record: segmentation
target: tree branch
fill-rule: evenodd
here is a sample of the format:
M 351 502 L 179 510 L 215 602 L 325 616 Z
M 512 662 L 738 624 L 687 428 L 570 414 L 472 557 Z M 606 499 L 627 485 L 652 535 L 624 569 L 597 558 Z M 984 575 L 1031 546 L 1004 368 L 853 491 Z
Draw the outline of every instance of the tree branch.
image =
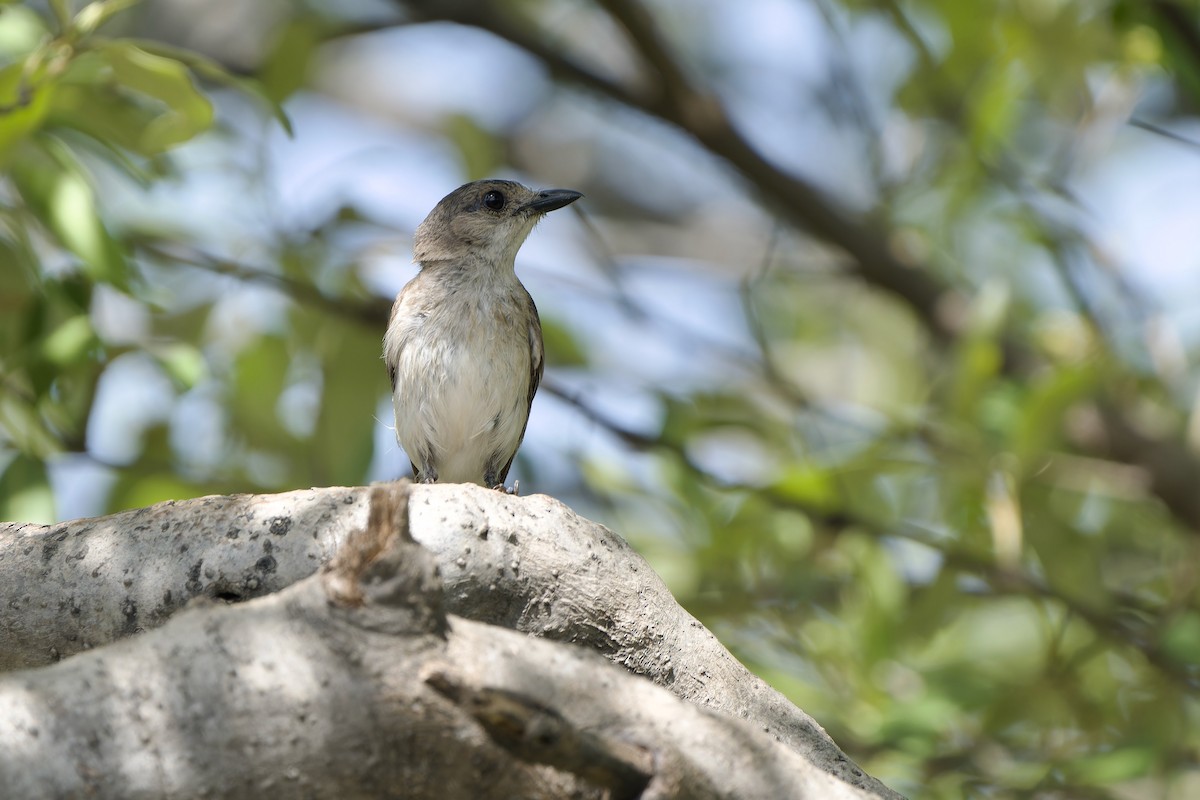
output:
M 341 549 L 324 591 L 349 611 L 381 602 L 369 592 L 357 598 L 354 579 L 380 564 L 381 539 L 366 539 L 345 548 L 351 532 L 366 524 L 368 489 L 332 488 L 268 495 L 219 496 L 163 504 L 96 519 L 49 526 L 0 524 L 0 668 L 32 667 L 160 625 L 197 598 L 239 600 L 273 592 L 304 579 Z M 547 496 L 513 497 L 470 485 L 413 485 L 408 496 L 408 527 L 413 538 L 431 551 L 440 571 L 447 611 L 482 622 L 590 648 L 633 673 L 665 687 L 681 699 L 719 713 L 750 718 L 788 748 L 831 775 L 885 797 L 897 797 L 858 769 L 809 716 L 746 670 L 698 621 L 681 608 L 647 564 L 611 531 L 582 518 Z M 389 612 L 389 620 L 430 614 L 426 606 L 400 605 L 418 610 Z M 403 598 L 404 592 L 381 583 L 380 596 Z M 436 633 L 437 625 L 429 621 L 418 626 Z
M 389 301 L 375 297 L 363 300 L 329 296 L 311 284 L 293 279 L 284 275 L 253 268 L 237 262 L 206 253 L 197 248 L 188 247 L 180 244 L 155 241 L 143 238 L 133 243 L 141 253 L 162 262 L 181 264 L 218 275 L 231 276 L 243 281 L 268 286 L 299 303 L 318 309 L 333 316 L 380 329 L 386 327 L 391 305 Z
M 436 3 L 425 0 L 408 0 L 402 3 L 424 19 L 440 19 L 482 28 L 530 53 L 545 65 L 555 77 L 594 92 L 669 123 L 696 138 L 704 147 L 733 166 L 781 217 L 847 252 L 854 262 L 848 266 L 870 284 L 901 298 L 939 339 L 949 341 L 959 333 L 950 319 L 938 311 L 951 289 L 922 269 L 902 262 L 895 257 L 880 230 L 856 220 L 832 198 L 808 182 L 783 172 L 763 158 L 735 127 L 718 99 L 693 89 L 675 66 L 668 69 L 658 91 L 643 94 L 595 73 L 545 43 L 527 22 L 519 22 L 499 12 L 494 4 Z M 671 61 L 661 46 L 662 38 L 647 15 L 630 2 L 606 2 L 633 40 L 650 65 Z
M 7 800 L 44 797 L 145 798 L 292 798 L 562 798 L 781 798 L 840 800 L 899 797 L 855 769 L 853 784 L 837 778 L 757 723 L 702 709 L 581 649 L 447 615 L 435 558 L 407 536 L 408 484 L 373 487 L 368 523 L 348 536 L 330 568 L 272 596 L 233 606 L 195 605 L 154 632 L 38 670 L 0 676 L 0 765 Z M 472 486 L 478 504 L 503 496 Z M 158 514 L 179 514 L 188 504 L 157 506 Z M 208 512 L 201 500 L 191 511 Z
M 555 78 L 593 92 L 670 124 L 695 138 L 704 148 L 730 164 L 781 218 L 846 252 L 853 259 L 848 268 L 867 283 L 903 301 L 939 343 L 951 343 L 959 337 L 958 321 L 943 312 L 956 289 L 935 276 L 929 264 L 912 264 L 899 260 L 889 248 L 886 231 L 856 218 L 815 186 L 772 165 L 740 134 L 717 99 L 692 87 L 678 67 L 661 68 L 662 64 L 673 61 L 650 16 L 632 0 L 606 0 L 602 3 L 622 26 L 647 64 L 660 66 L 656 91 L 645 93 L 595 73 L 546 43 L 530 21 L 516 21 L 493 5 L 461 2 L 435 3 L 428 0 L 396 0 L 420 18 L 445 20 L 484 29 L 528 52 L 544 64 Z M 1167 471 L 1170 465 L 1185 465 L 1185 475 L 1200 474 L 1200 459 L 1177 440 L 1152 439 L 1119 452 L 1155 476 L 1151 483 L 1156 493 L 1177 483 L 1176 476 Z M 1158 495 L 1183 526 L 1200 535 L 1200 504 L 1172 490 Z M 1028 370 L 1037 359 L 1007 331 L 1001 337 L 1004 373 L 1014 375 Z M 1123 420 L 1112 433 L 1119 440 L 1132 425 Z
M 876 537 L 902 539 L 926 547 L 940 555 L 948 566 L 980 578 L 997 594 L 1022 596 L 1048 600 L 1081 619 L 1099 636 L 1116 646 L 1133 649 L 1165 677 L 1188 692 L 1200 689 L 1200 673 L 1180 663 L 1163 650 L 1153 627 L 1135 621 L 1160 618 L 1162 610 L 1131 594 L 1109 591 L 1116 607 L 1102 608 L 1055 587 L 1024 569 L 1004 566 L 992 557 L 928 535 L 918 527 L 902 520 L 892 521 L 874 519 L 848 508 L 830 509 L 802 502 L 771 487 L 735 485 L 719 480 L 693 461 L 682 444 L 628 430 L 604 416 L 576 396 L 550 384 L 546 387 L 559 398 L 630 447 L 640 450 L 658 450 L 670 453 L 680 460 L 688 471 L 706 484 L 721 491 L 751 493 L 780 508 L 798 511 L 832 530 L 851 528 L 867 532 Z

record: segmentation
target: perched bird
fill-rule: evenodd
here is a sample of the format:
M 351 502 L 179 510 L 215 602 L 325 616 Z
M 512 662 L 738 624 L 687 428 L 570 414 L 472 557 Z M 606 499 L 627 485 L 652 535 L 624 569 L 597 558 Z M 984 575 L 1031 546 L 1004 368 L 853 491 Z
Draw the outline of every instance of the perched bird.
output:
M 397 295 L 383 343 L 383 356 L 392 382 L 397 440 L 408 455 L 418 482 L 475 482 L 504 491 L 504 482 L 524 435 L 531 406 L 544 370 L 541 325 L 533 299 L 515 274 L 515 255 L 537 222 L 545 213 L 567 206 L 583 194 L 567 189 L 532 190 L 510 180 L 481 180 L 464 185 L 444 197 L 415 231 L 414 258 L 421 270 Z

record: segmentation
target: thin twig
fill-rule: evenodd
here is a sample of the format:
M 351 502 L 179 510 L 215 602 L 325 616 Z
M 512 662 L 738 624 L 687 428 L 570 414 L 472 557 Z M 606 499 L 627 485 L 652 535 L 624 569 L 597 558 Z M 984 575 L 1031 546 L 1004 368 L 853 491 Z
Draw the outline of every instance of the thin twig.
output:
M 167 244 L 143 239 L 134 243 L 140 251 L 160 261 L 185 265 L 215 274 L 229 276 L 270 287 L 295 300 L 321 309 L 336 316 L 380 330 L 387 324 L 391 303 L 379 298 L 356 300 L 326 295 L 314 286 L 282 275 L 250 267 L 240 263 L 176 244 Z

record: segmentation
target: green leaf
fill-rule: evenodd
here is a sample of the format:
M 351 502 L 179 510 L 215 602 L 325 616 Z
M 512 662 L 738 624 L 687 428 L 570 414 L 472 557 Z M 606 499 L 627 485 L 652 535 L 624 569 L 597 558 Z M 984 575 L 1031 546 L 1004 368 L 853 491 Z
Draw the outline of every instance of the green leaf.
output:
M 1023 69 L 1016 62 L 989 69 L 971 92 L 972 103 L 971 134 L 976 150 L 989 158 L 996 149 L 1008 140 L 1016 121 L 1019 103 L 1027 87 L 1028 79 Z
M 324 37 L 324 26 L 314 19 L 306 17 L 294 20 L 286 26 L 276 40 L 259 73 L 262 90 L 275 106 L 305 86 L 313 58 Z
M 69 27 L 71 21 L 70 8 L 71 4 L 70 0 L 48 0 L 51 9 L 58 24 L 60 29 L 65 30 Z
M 126 40 L 114 40 L 103 44 L 96 50 L 112 69 L 114 76 L 122 87 L 158 101 L 164 109 L 141 131 L 138 150 L 149 153 L 161 152 L 191 139 L 211 126 L 214 114 L 211 102 L 195 85 L 190 70 L 180 61 L 152 53 Z
M 5 166 L 11 159 L 18 146 L 40 128 L 51 105 L 56 86 L 49 82 L 36 86 L 26 80 L 24 63 L 14 63 L 0 70 L 0 117 L 0 167 Z
M 183 342 L 176 342 L 154 348 L 153 355 L 179 388 L 183 390 L 191 389 L 203 380 L 208 374 L 207 363 L 201 351 L 193 345 Z
M 78 37 L 84 37 L 92 34 L 105 22 L 116 14 L 138 4 L 142 0 L 102 0 L 98 2 L 93 2 L 86 5 L 77 13 L 72 21 L 72 28 Z
M 20 397 L 8 391 L 0 391 L 0 429 L 14 446 L 22 452 L 38 458 L 46 458 L 60 451 L 61 446 L 56 438 L 48 429 L 36 409 L 26 398 Z
M 124 90 L 116 82 L 106 59 L 96 53 L 84 53 L 74 60 L 63 75 L 58 87 L 47 124 L 79 131 L 106 149 L 105 157 L 141 180 L 145 180 L 145 172 L 129 163 L 128 152 L 150 157 L 162 154 L 162 147 L 147 148 L 143 133 L 163 113 L 160 104 L 147 102 L 138 95 Z
M 199 77 L 216 83 L 237 89 L 264 103 L 289 136 L 293 134 L 291 121 L 274 95 L 270 94 L 259 81 L 235 75 L 229 72 L 219 63 L 201 54 L 159 42 L 143 40 L 136 40 L 136 44 L 145 52 L 186 66 Z
M 1061 434 L 1064 416 L 1072 406 L 1089 395 L 1100 383 L 1102 371 L 1093 360 L 1077 366 L 1063 367 L 1048 374 L 1034 384 L 1025 401 L 1020 413 L 1020 424 L 1016 431 L 1012 445 L 1022 464 L 1027 465 L 1038 462 L 1049 448 L 1056 446 Z
M 838 488 L 832 474 L 827 470 L 809 465 L 793 464 L 785 468 L 770 490 L 774 496 L 796 503 L 802 507 L 823 510 L 829 510 L 835 507 L 838 499 Z
M 25 202 L 39 219 L 59 240 L 62 245 L 81 259 L 86 272 L 93 280 L 109 283 L 123 289 L 128 287 L 128 265 L 118 244 L 109 234 L 100 218 L 93 189 L 83 169 L 66 148 L 56 141 L 27 142 L 21 151 L 21 157 L 11 166 L 11 175 Z
M 1153 748 L 1146 746 L 1139 747 L 1133 746 L 1087 755 L 1074 761 L 1069 765 L 1068 772 L 1080 779 L 1099 785 L 1108 785 L 1126 781 L 1147 774 L 1160 756 Z
M 574 367 L 587 366 L 587 354 L 584 348 L 575 336 L 572 330 L 555 319 L 543 316 L 541 320 L 545 352 L 545 359 L 548 364 L 560 367 Z
M 286 342 L 275 336 L 264 336 L 253 341 L 240 351 L 236 359 L 232 403 L 232 409 L 238 429 L 255 445 L 283 446 L 293 439 L 279 422 L 276 405 L 285 386 L 290 359 Z
M 457 147 L 463 163 L 465 175 L 472 180 L 484 178 L 494 173 L 503 162 L 503 148 L 495 135 L 475 122 L 470 116 L 455 114 L 448 117 L 444 124 L 444 134 Z
M 373 433 L 377 403 L 387 385 L 387 378 L 378 355 L 378 332 L 355 325 L 327 319 L 322 322 L 315 349 L 321 357 L 323 374 L 321 406 L 312 440 L 320 459 L 315 476 L 321 483 L 354 484 L 364 480 L 374 449 Z
M 53 495 L 44 463 L 25 455 L 18 455 L 8 466 L 0 477 L 0 520 L 49 524 L 55 521 L 55 507 Z
M 29 7 L 21 5 L 0 9 L 0 61 L 9 62 L 22 60 L 36 49 L 49 33 L 43 18 Z
M 44 358 L 55 366 L 64 367 L 82 360 L 97 340 L 89 318 L 85 313 L 70 318 L 63 322 L 43 341 L 41 350 Z
M 29 254 L 15 242 L 0 236 L 0 358 L 10 353 L 12 346 L 19 340 L 24 318 L 29 311 L 37 283 L 37 277 Z
M 1191 665 L 1200 664 L 1200 613 L 1194 612 L 1189 612 L 1180 615 L 1172 621 L 1163 636 L 1163 649 L 1178 663 L 1184 665 Z
M 108 498 L 108 509 L 110 513 L 127 509 L 144 507 L 168 500 L 181 500 L 208 494 L 211 490 L 207 487 L 191 483 L 175 475 L 155 473 L 150 475 L 124 474 L 113 487 Z

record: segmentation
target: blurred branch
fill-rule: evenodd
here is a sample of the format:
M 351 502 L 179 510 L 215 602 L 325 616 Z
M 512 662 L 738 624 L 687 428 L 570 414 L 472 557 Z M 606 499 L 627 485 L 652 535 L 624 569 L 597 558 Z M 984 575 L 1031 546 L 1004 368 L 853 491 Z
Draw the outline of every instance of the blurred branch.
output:
M 870 166 L 870 173 L 875 183 L 875 188 L 885 204 L 891 200 L 900 183 L 897 178 L 889 179 L 885 172 L 883 152 L 884 138 L 880 123 L 872 109 L 860 72 L 854 62 L 852 47 L 848 43 L 845 17 L 837 12 L 834 0 L 816 0 L 815 5 L 822 15 L 830 35 L 838 45 L 830 55 L 830 85 L 827 90 L 826 105 L 833 110 L 845 107 L 864 135 L 863 154 Z
M 1143 431 L 1131 420 L 1130 416 L 1110 403 L 1100 403 L 1099 418 L 1103 425 L 1099 441 L 1087 443 L 1090 450 L 1110 459 L 1143 467 L 1150 478 L 1150 489 L 1176 517 L 1195 525 L 1200 518 L 1200 461 L 1183 441 L 1160 438 Z
M 312 306 L 352 322 L 383 330 L 390 314 L 391 302 L 380 298 L 360 300 L 326 295 L 314 286 L 285 276 L 249 267 L 231 260 L 222 258 L 176 243 L 168 243 L 145 239 L 134 241 L 134 246 L 142 253 L 162 262 L 182 264 L 215 274 L 229 276 L 270 287 L 298 302 Z
M 806 392 L 787 377 L 780 368 L 762 321 L 762 315 L 757 312 L 754 303 L 754 284 L 763 279 L 769 270 L 780 238 L 779 228 L 775 225 L 771 232 L 758 275 L 754 277 L 746 276 L 739 287 L 739 297 L 748 325 L 749 330 L 758 350 L 758 361 L 765 377 L 769 384 L 794 403 L 802 407 L 811 407 L 812 403 Z
M 1200 142 L 1172 131 L 1148 121 L 1135 117 L 1129 119 L 1128 124 L 1132 127 L 1139 128 L 1180 144 L 1185 146 L 1193 151 L 1200 152 Z
M 621 277 L 621 268 L 616 255 L 595 223 L 590 215 L 580 208 L 572 205 L 572 211 L 580 222 L 586 234 L 593 254 L 604 276 L 612 288 L 617 306 L 624 311 L 640 321 L 649 319 L 647 312 L 634 296 L 627 291 Z
M 1050 585 L 1028 570 L 1000 565 L 993 557 L 961 547 L 910 522 L 878 520 L 848 509 L 830 509 L 803 502 L 773 487 L 728 483 L 711 474 L 693 460 L 682 443 L 628 429 L 605 416 L 576 395 L 548 381 L 544 389 L 636 451 L 664 451 L 677 458 L 687 470 L 713 489 L 722 492 L 747 492 L 765 500 L 778 508 L 796 511 L 832 529 L 852 528 L 866 532 L 879 539 L 901 539 L 928 548 L 941 556 L 946 565 L 981 579 L 992 592 L 1054 602 L 1070 614 L 1084 620 L 1100 637 L 1117 645 L 1135 649 L 1152 666 L 1182 689 L 1193 691 L 1200 689 L 1200 671 L 1186 668 L 1172 659 L 1158 644 L 1154 623 L 1162 619 L 1162 610 L 1129 593 L 1109 588 L 1106 593 L 1115 603 L 1114 608 L 1101 608 Z
M 602 4 L 625 30 L 645 62 L 656 70 L 655 88 L 648 92 L 626 87 L 587 68 L 545 42 L 529 22 L 504 15 L 497 4 L 408 0 L 401 3 L 425 20 L 439 19 L 484 29 L 522 49 L 542 62 L 556 78 L 599 94 L 671 124 L 696 138 L 704 147 L 733 166 L 781 217 L 849 253 L 854 262 L 847 267 L 876 287 L 903 300 L 939 340 L 952 341 L 958 333 L 952 320 L 938 311 L 953 289 L 925 270 L 898 260 L 890 249 L 884 232 L 855 218 L 822 190 L 768 162 L 732 123 L 719 99 L 694 87 L 676 65 L 650 15 L 639 4 L 625 0 L 602 0 Z
M 1141 467 L 1150 475 L 1151 490 L 1180 522 L 1194 533 L 1200 533 L 1200 494 L 1194 490 L 1200 483 L 1200 458 L 1180 439 L 1157 437 L 1141 432 L 1128 414 L 1111 398 L 1102 401 L 1101 430 L 1093 442 L 1074 442 L 1087 452 Z M 1107 327 L 1089 298 L 1086 286 L 1068 261 L 1068 243 L 1064 234 L 1054 230 L 1027 195 L 1029 187 L 1021 186 L 1015 170 L 990 170 L 990 174 L 1012 189 L 1032 219 L 1042 228 L 1057 271 L 1067 292 L 1096 335 L 1114 345 Z M 1191 15 L 1175 2 L 1155 0 L 1149 5 L 1181 39 L 1200 68 L 1200 34 Z M 923 39 L 895 0 L 883 0 L 884 7 L 914 49 L 926 70 L 932 75 L 942 75 Z M 1200 147 L 1197 143 L 1141 120 L 1132 119 L 1129 124 L 1154 132 L 1193 147 Z M 936 82 L 931 89 L 937 92 L 939 104 L 948 108 L 948 93 Z M 1121 284 L 1119 296 L 1131 303 L 1137 294 L 1117 278 Z M 1059 186 L 1057 193 L 1078 207 L 1079 200 Z M 1016 162 L 1006 157 L 1008 164 Z
M 481 28 L 509 42 L 540 61 L 557 80 L 583 89 L 666 122 L 693 136 L 702 146 L 734 167 L 781 218 L 844 250 L 854 261 L 847 267 L 861 279 L 903 301 L 940 343 L 947 344 L 957 340 L 959 321 L 944 312 L 956 290 L 932 273 L 928 264 L 909 264 L 894 256 L 885 231 L 876 224 L 858 219 L 820 189 L 767 161 L 735 127 L 718 98 L 694 86 L 677 62 L 649 12 L 635 0 L 597 0 L 622 28 L 652 73 L 650 90 L 626 86 L 587 67 L 547 42 L 532 21 L 511 16 L 501 4 L 423 0 L 394 0 L 418 20 L 441 20 Z M 1112 456 L 1140 466 L 1150 472 L 1154 491 L 1183 525 L 1200 534 L 1200 499 L 1175 488 L 1183 479 L 1200 474 L 1200 460 L 1179 440 L 1142 436 L 1112 403 Z M 342 302 L 303 285 L 290 285 L 276 276 L 247 273 L 246 278 L 279 283 L 281 290 L 299 299 L 308 298 L 335 313 L 377 325 L 387 317 L 381 301 L 378 307 L 347 309 Z M 1029 371 L 1036 357 L 1009 332 L 1001 334 L 1004 374 L 1015 375 Z M 920 58 L 932 63 L 931 54 L 898 6 L 891 2 L 892 17 L 915 45 Z M 209 261 L 196 265 L 228 273 L 230 265 Z M 959 106 L 961 102 L 944 92 L 943 101 Z M 1172 7 L 1159 13 L 1174 14 Z
M 694 88 L 677 59 L 670 54 L 671 49 L 659 30 L 652 16 L 640 3 L 629 0 L 598 0 L 598 2 L 619 25 L 624 28 L 635 49 L 646 63 L 657 85 L 654 105 L 661 107 L 666 104 L 690 100 L 701 100 L 701 93 Z
M 798 180 L 787 177 L 761 159 L 735 131 L 717 102 L 685 88 L 692 103 L 708 100 L 720 111 L 711 116 L 708 127 L 688 127 L 689 119 L 680 113 L 671 114 L 671 104 L 656 106 L 651 111 L 689 130 L 714 152 L 725 157 L 766 194 L 792 204 L 787 207 L 802 225 L 807 220 L 812 231 L 844 248 L 858 260 L 858 273 L 868 282 L 893 292 L 910 304 L 928 328 L 943 339 L 956 333 L 943 324 L 936 307 L 949 290 L 918 269 L 908 269 L 891 257 L 881 239 L 867 228 L 858 228 L 833 207 L 832 202 Z M 1200 484 L 1200 460 L 1179 441 L 1151 438 L 1142 433 L 1111 404 L 1104 416 L 1112 457 L 1142 466 L 1150 472 L 1152 489 L 1181 521 L 1194 531 L 1200 531 L 1200 494 L 1193 488 Z M 648 55 L 647 51 L 661 49 L 661 39 L 642 30 L 645 21 L 630 15 L 626 1 L 600 0 L 627 28 L 635 43 L 651 63 L 661 59 L 661 54 Z M 1156 3 L 1170 8 L 1158 10 L 1192 33 L 1197 57 L 1200 61 L 1200 35 L 1180 18 L 1182 10 L 1168 3 Z M 1012 346 L 1006 366 L 1013 368 Z M 923 279 L 906 279 L 917 274 Z M 686 104 L 676 100 L 675 108 Z M 667 90 L 676 84 L 665 83 Z

